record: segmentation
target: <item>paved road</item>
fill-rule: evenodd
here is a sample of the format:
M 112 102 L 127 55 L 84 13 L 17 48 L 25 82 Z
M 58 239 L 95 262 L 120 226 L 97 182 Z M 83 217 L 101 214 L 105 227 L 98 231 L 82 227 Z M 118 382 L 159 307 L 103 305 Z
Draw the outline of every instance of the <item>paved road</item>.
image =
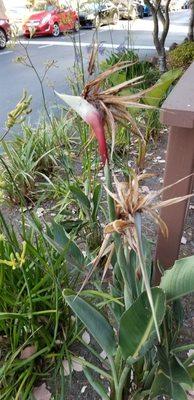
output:
M 92 30 L 81 30 L 80 33 L 73 34 L 53 39 L 52 37 L 46 38 L 38 38 L 28 41 L 21 38 L 21 44 L 17 44 L 14 48 L 8 48 L 0 53 L 0 136 L 4 131 L 6 116 L 9 110 L 13 109 L 20 98 L 24 87 L 33 97 L 33 112 L 30 117 L 33 124 L 38 121 L 42 108 L 42 100 L 40 86 L 34 71 L 30 68 L 16 62 L 17 57 L 25 56 L 24 46 L 27 46 L 30 57 L 33 63 L 40 75 L 44 73 L 45 64 L 50 60 L 55 60 L 56 64 L 48 73 L 44 84 L 47 103 L 50 108 L 55 108 L 59 102 L 54 95 L 53 88 L 60 92 L 70 92 L 68 81 L 68 77 L 73 74 L 73 65 L 75 57 L 73 41 L 79 43 L 79 36 L 81 40 L 85 66 L 87 64 L 89 49 L 93 34 Z M 152 36 L 153 23 L 151 17 L 142 20 L 130 21 L 121 21 L 115 26 L 105 26 L 100 28 L 99 35 L 99 40 L 102 44 L 104 52 L 103 57 L 114 48 L 129 43 L 132 48 L 142 57 L 151 57 L 154 53 L 154 48 Z M 186 37 L 189 14 L 189 10 L 185 10 L 171 14 L 171 26 L 166 45 L 168 46 L 173 42 L 180 42 Z

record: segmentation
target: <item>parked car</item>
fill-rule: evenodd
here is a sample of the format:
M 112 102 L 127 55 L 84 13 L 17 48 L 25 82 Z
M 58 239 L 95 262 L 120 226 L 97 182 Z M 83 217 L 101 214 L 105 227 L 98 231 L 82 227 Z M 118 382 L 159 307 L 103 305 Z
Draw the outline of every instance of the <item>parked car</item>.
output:
M 172 0 L 170 3 L 170 11 L 180 11 L 182 9 L 185 2 L 184 0 Z
M 119 10 L 118 10 L 116 5 L 111 2 L 102 2 L 96 3 L 86 2 L 88 3 L 83 3 L 80 7 L 79 14 L 79 18 L 80 26 L 85 27 L 91 28 L 93 27 L 97 27 L 101 25 L 111 24 L 115 24 L 118 22 L 119 18 Z
M 138 18 L 143 18 L 144 14 L 144 9 L 142 5 L 135 1 L 130 4 L 129 3 L 128 1 L 120 1 L 117 6 L 119 11 L 119 15 L 120 19 L 134 19 L 140 17 Z
M 150 7 L 145 4 L 143 0 L 139 0 L 139 4 L 143 7 L 143 16 L 151 16 L 151 11 Z
M 6 44 L 9 39 L 11 35 L 11 31 L 10 26 L 8 19 L 4 18 L 0 18 L 0 50 L 4 49 L 6 46 Z
M 190 0 L 188 0 L 184 2 L 182 6 L 182 9 L 186 9 L 190 8 Z
M 150 7 L 144 4 L 143 6 L 144 8 L 144 16 L 147 16 L 148 17 L 152 15 Z
M 30 35 L 32 31 L 34 36 L 40 36 L 51 35 L 55 37 L 59 36 L 61 32 L 63 32 L 74 29 L 75 31 L 79 31 L 79 21 L 77 12 L 65 6 L 56 6 L 43 3 L 38 3 L 32 10 L 32 12 L 25 21 L 23 25 L 23 34 L 27 37 L 31 36 Z
M 0 50 L 5 48 L 7 42 L 10 37 L 11 33 L 10 25 L 8 19 L 6 15 L 6 11 L 5 6 L 3 0 L 0 0 Z

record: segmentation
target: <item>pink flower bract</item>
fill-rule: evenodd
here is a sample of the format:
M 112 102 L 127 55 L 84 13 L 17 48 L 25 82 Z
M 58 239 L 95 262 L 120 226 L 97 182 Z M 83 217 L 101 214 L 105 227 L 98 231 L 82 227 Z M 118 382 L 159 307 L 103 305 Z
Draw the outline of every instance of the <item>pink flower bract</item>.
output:
M 80 115 L 83 120 L 89 125 L 90 125 L 95 135 L 98 142 L 99 147 L 99 151 L 103 165 L 105 165 L 105 164 L 108 159 L 107 145 L 106 142 L 104 124 L 101 114 L 94 106 L 82 97 L 80 96 L 72 96 L 64 94 L 55 93 L 65 102 L 76 112 Z

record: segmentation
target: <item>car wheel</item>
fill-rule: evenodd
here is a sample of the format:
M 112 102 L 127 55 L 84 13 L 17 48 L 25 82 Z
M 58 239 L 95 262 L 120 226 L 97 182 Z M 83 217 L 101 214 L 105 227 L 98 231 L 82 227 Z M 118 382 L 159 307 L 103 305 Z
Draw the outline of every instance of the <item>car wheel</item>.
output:
M 114 13 L 113 18 L 113 23 L 114 25 L 118 23 L 119 19 L 119 15 L 116 13 Z
M 76 19 L 74 26 L 74 31 L 77 32 L 79 31 L 80 27 L 79 21 L 77 20 Z
M 5 33 L 1 28 L 0 31 L 0 49 L 4 49 L 6 46 L 7 38 Z
M 60 29 L 58 23 L 54 23 L 53 27 L 53 31 L 52 34 L 54 37 L 58 37 L 60 34 Z

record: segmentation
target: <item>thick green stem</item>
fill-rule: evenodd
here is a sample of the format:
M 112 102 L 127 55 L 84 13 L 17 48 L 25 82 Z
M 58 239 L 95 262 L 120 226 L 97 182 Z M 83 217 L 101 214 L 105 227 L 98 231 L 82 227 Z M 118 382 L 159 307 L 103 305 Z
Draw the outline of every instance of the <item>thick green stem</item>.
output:
M 115 392 L 116 396 L 116 399 L 114 400 L 117 400 L 117 397 L 118 385 L 119 387 L 118 382 L 118 378 L 116 369 L 115 364 L 113 357 L 110 356 L 108 357 L 111 369 L 114 385 Z
M 122 241 L 122 240 L 119 233 L 115 232 L 113 235 L 115 246 L 117 260 L 123 279 L 123 281 L 125 285 L 127 296 L 129 299 L 131 296 L 131 291 L 130 286 L 128 280 L 126 268 L 127 263 L 125 257 Z M 116 218 L 116 213 L 114 201 L 112 197 L 108 194 L 107 195 L 107 199 L 109 211 L 109 218 L 110 222 L 114 221 Z M 105 179 L 107 188 L 112 192 L 113 191 L 112 184 L 112 179 L 110 167 L 108 163 L 108 161 L 105 165 L 104 170 Z M 126 308 L 128 308 L 127 304 L 126 303 Z
M 116 400 L 122 400 L 124 387 L 131 367 L 130 365 L 126 365 L 122 373 L 119 381 L 119 385 L 117 395 Z

